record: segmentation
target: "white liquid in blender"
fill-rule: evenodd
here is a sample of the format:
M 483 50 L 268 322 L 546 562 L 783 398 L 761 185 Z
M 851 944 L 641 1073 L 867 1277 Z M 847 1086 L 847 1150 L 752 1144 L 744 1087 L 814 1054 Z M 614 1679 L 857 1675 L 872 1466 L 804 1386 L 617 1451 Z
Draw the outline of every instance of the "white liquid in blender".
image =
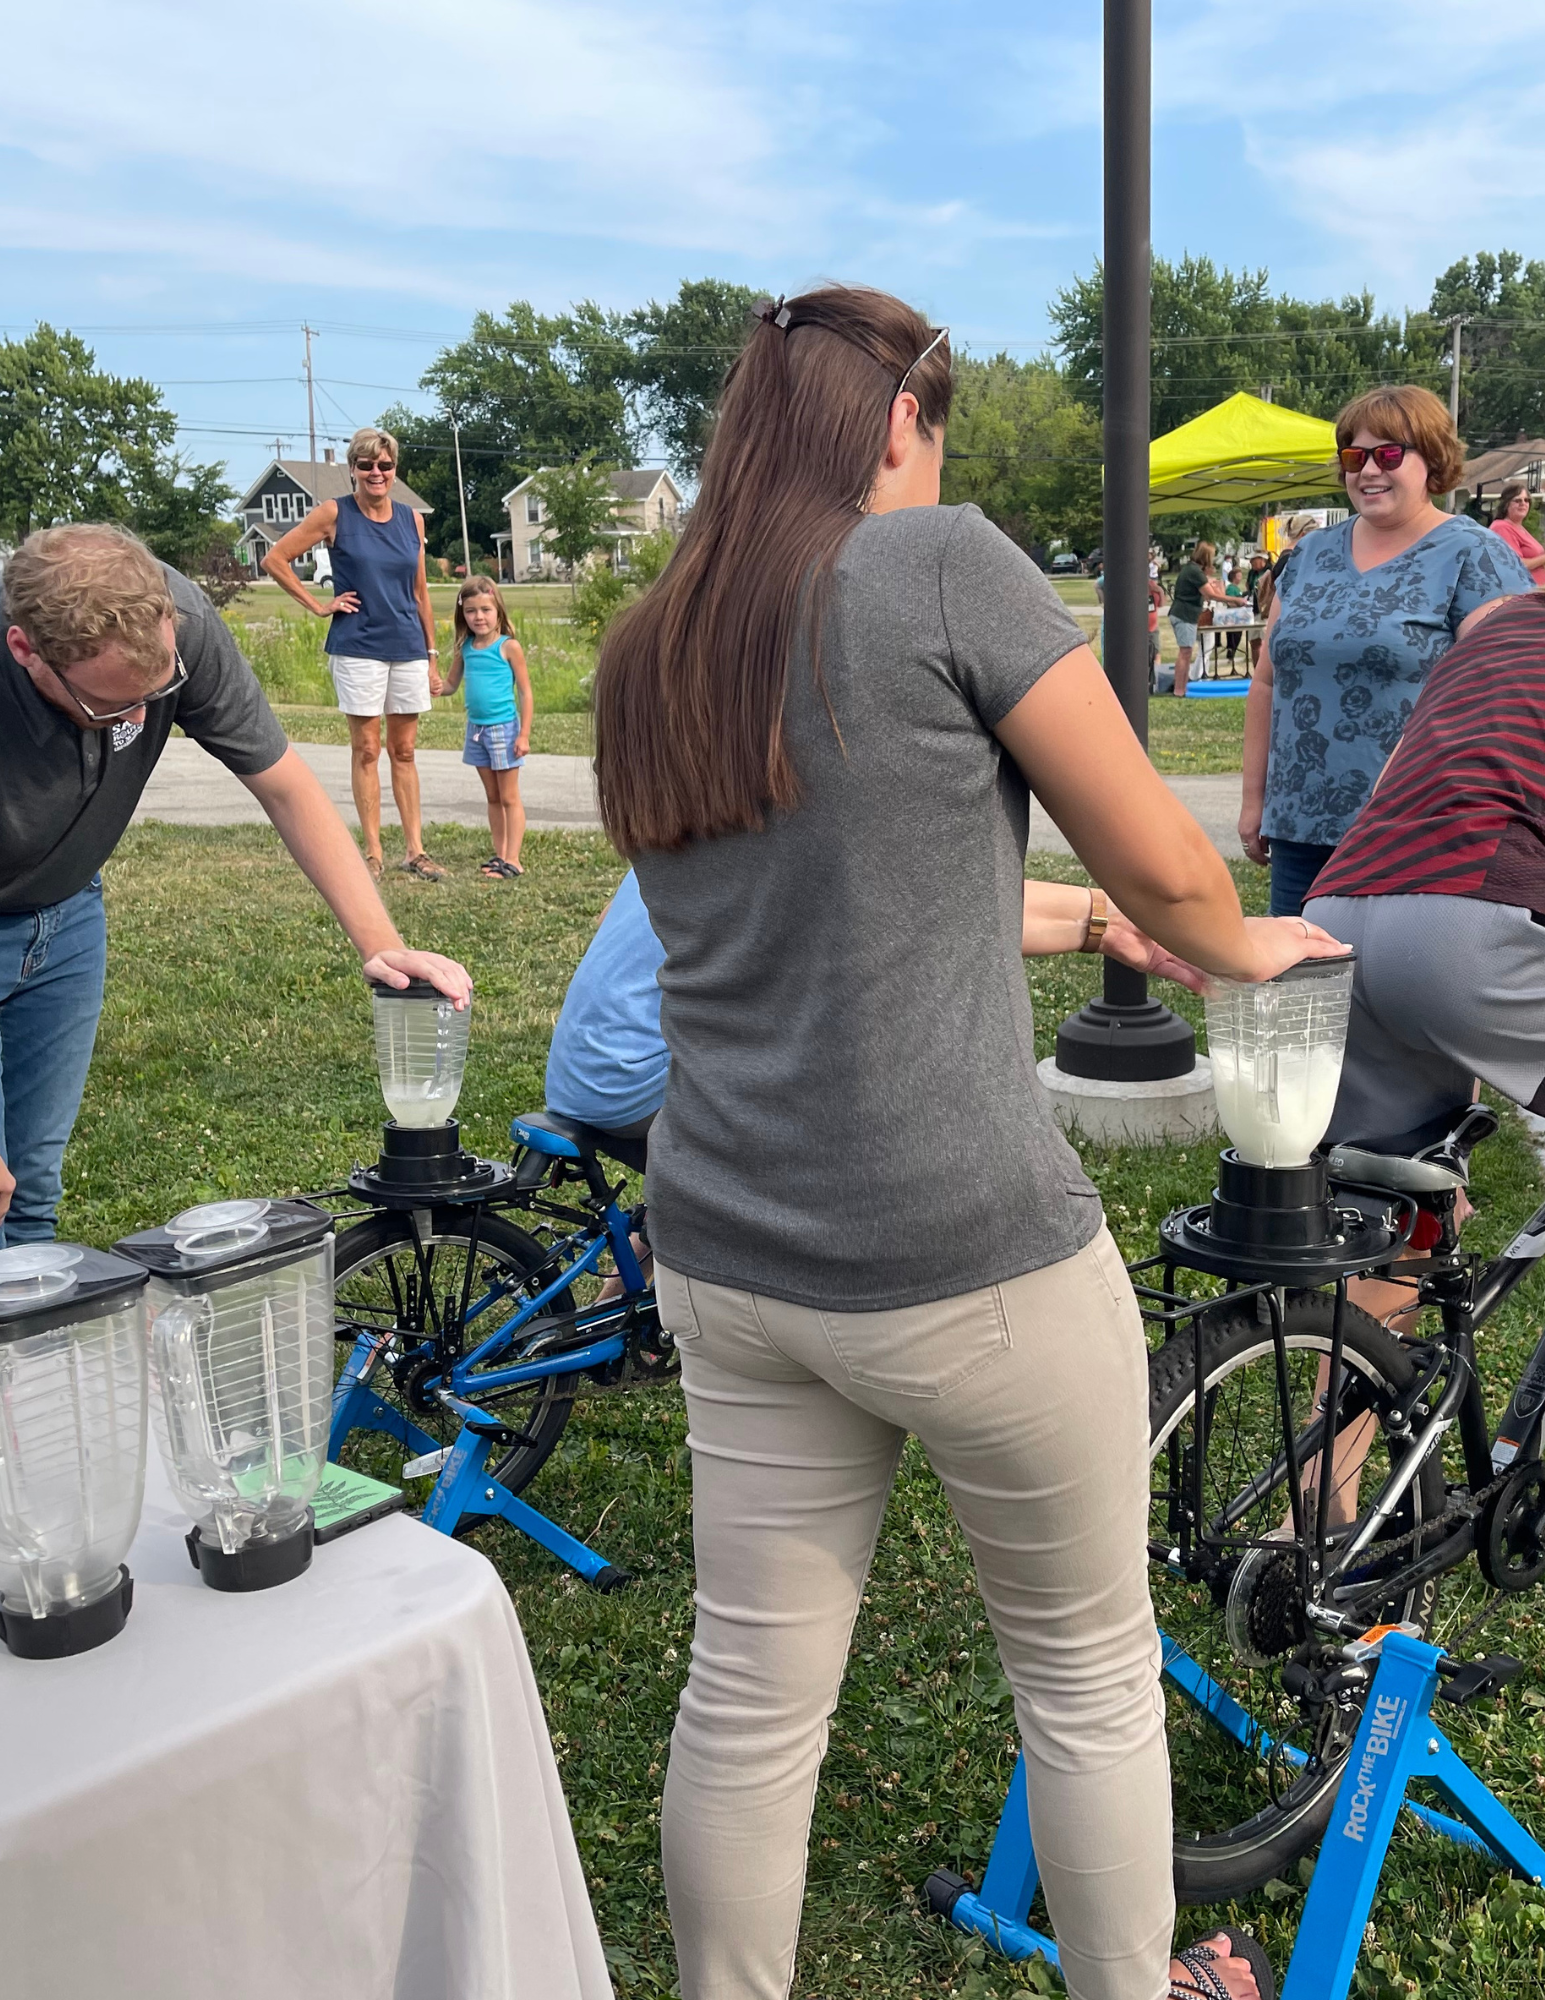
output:
M 1214 1044 L 1211 1052 L 1214 1088 L 1220 1122 L 1244 1161 L 1266 1167 L 1304 1166 L 1330 1123 L 1342 1074 L 1343 1050 L 1336 1044 L 1280 1049 L 1276 1052 L 1276 1119 L 1271 1118 L 1265 1092 L 1258 1089 L 1252 1064 L 1240 1068 L 1235 1049 Z
M 452 1091 L 431 1079 L 414 1084 L 400 1083 L 394 1088 L 384 1090 L 383 1094 L 389 1113 L 401 1127 L 429 1127 L 446 1123 L 453 1113 L 459 1089 Z

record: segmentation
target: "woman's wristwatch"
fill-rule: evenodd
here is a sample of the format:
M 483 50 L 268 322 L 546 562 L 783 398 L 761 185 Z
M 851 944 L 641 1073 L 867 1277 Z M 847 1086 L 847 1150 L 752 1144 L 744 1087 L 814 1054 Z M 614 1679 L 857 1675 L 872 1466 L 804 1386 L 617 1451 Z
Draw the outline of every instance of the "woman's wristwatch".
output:
M 1090 913 L 1083 941 L 1079 948 L 1080 952 L 1088 954 L 1099 954 L 1102 949 L 1103 938 L 1109 923 L 1109 910 L 1108 901 L 1104 891 L 1097 887 L 1092 887 L 1090 891 Z

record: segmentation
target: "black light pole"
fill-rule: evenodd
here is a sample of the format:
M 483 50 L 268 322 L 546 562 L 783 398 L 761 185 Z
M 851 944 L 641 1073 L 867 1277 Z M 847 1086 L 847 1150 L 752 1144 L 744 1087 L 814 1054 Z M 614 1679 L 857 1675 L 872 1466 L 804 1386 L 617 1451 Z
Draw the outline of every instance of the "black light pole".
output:
M 1147 744 L 1150 353 L 1151 0 L 1104 0 L 1104 302 L 1103 343 L 1104 452 L 1104 668 L 1141 743 Z M 1055 1064 L 1067 1074 L 1114 1081 L 1158 1080 L 1187 1074 L 1195 1064 L 1195 1036 L 1188 1023 L 1148 997 L 1146 975 L 1105 959 L 1103 996 L 1060 1025 Z

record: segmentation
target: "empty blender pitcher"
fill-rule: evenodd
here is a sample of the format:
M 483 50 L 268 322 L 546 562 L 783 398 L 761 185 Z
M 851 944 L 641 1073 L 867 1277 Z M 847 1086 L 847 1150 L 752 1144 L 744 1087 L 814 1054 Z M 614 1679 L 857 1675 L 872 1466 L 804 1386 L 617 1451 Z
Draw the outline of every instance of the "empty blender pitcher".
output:
M 311 1562 L 311 1501 L 324 1469 L 329 1425 L 333 1346 L 333 1221 L 309 1202 L 214 1203 L 184 1211 L 163 1227 L 125 1239 L 117 1249 L 148 1268 L 153 1421 L 169 1478 L 194 1523 L 189 1552 L 211 1586 L 228 1590 L 261 1589 L 299 1574 Z
M 1339 1087 L 1349 1018 L 1354 955 L 1304 961 L 1271 980 L 1253 985 L 1224 981 L 1210 982 L 1204 999 L 1217 1114 L 1242 1161 L 1272 1168 L 1305 1166 L 1329 1126 Z
M 146 1450 L 145 1272 L 119 1257 L 71 1244 L 37 1243 L 0 1250 L 0 1632 L 11 1652 L 28 1658 L 59 1657 L 92 1649 L 121 1631 L 132 1601 L 132 1585 L 124 1561 L 140 1518 Z
M 401 1126 L 426 1127 L 448 1123 L 454 1113 L 462 1085 L 468 1045 L 471 1004 L 461 1010 L 429 982 L 414 980 L 405 989 L 372 984 L 375 1044 L 382 1094 L 391 1117 Z

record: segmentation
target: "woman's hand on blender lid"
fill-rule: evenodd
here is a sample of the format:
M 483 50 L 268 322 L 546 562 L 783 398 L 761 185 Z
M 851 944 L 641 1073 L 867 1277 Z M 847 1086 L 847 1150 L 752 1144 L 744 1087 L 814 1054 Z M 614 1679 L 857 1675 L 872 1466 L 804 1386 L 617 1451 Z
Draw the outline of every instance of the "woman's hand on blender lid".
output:
M 362 970 L 366 979 L 399 990 L 407 987 L 413 979 L 426 981 L 453 1001 L 458 1011 L 469 1005 L 473 989 L 472 977 L 458 962 L 437 953 L 395 948 L 376 953 L 364 963 Z
M 1303 917 L 1254 917 L 1245 919 L 1245 927 L 1253 956 L 1252 968 L 1242 976 L 1245 983 L 1257 983 L 1274 977 L 1305 959 L 1335 958 L 1348 955 L 1352 948 Z

